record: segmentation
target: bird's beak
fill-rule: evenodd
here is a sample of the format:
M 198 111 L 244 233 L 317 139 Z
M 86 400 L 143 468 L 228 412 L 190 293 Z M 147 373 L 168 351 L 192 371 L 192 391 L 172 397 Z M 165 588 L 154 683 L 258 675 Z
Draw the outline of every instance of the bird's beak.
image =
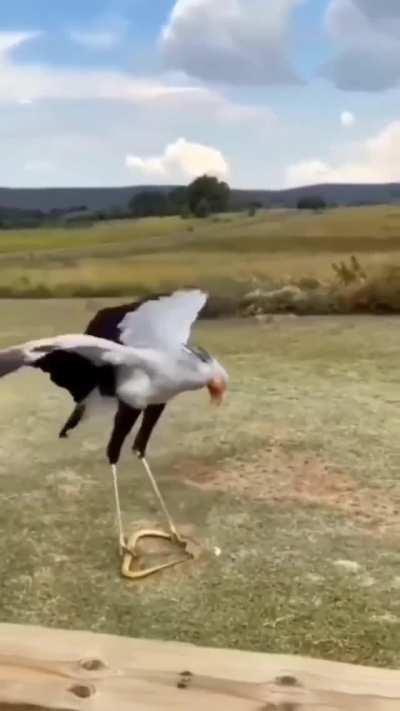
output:
M 211 403 L 217 405 L 221 405 L 224 399 L 226 392 L 227 388 L 226 384 L 222 378 L 214 378 L 208 383 L 207 387 L 209 391 L 211 399 Z

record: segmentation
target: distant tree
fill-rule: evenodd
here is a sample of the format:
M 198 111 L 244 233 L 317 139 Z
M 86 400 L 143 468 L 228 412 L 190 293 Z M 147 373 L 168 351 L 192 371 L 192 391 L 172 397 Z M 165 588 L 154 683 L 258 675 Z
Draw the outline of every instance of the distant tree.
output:
M 263 206 L 261 202 L 257 201 L 253 201 L 249 203 L 248 208 L 248 215 L 251 217 L 255 216 L 257 212 L 257 210 L 262 208 Z
M 107 210 L 107 219 L 114 220 L 119 220 L 130 219 L 132 218 L 132 214 L 131 210 L 127 207 L 123 207 L 118 205 L 114 205 Z
M 135 194 L 129 202 L 129 207 L 132 213 L 136 217 L 161 216 L 170 214 L 170 205 L 168 195 L 167 193 L 161 191 L 151 190 L 144 190 Z
M 179 215 L 184 211 L 188 209 L 188 198 L 187 191 L 186 187 L 182 186 L 175 188 L 168 193 L 168 197 L 170 209 L 170 213 Z
M 87 210 L 83 210 L 79 208 L 64 213 L 58 217 L 56 224 L 71 228 L 75 227 L 84 226 L 88 226 L 92 225 L 99 219 L 96 211 Z
M 209 216 L 212 212 L 210 203 L 207 198 L 203 197 L 197 203 L 194 210 L 194 215 L 199 218 L 203 219 Z
M 297 209 L 310 210 L 318 211 L 324 209 L 328 206 L 325 201 L 322 197 L 318 195 L 313 196 L 309 195 L 311 196 L 306 196 L 299 199 L 297 203 Z
M 35 228 L 40 226 L 45 223 L 46 217 L 45 213 L 38 209 L 30 209 L 12 208 L 0 206 L 0 219 L 2 224 L 2 228 L 6 229 L 19 228 Z
M 204 199 L 208 204 L 209 212 L 223 212 L 227 210 L 230 198 L 230 188 L 226 182 L 220 181 L 216 178 L 211 176 L 203 175 L 195 180 L 188 186 L 187 191 L 188 204 L 193 214 L 197 214 L 199 205 Z M 204 204 L 201 210 L 204 211 Z
M 183 205 L 179 213 L 182 219 L 189 219 L 192 215 L 188 204 L 187 203 Z

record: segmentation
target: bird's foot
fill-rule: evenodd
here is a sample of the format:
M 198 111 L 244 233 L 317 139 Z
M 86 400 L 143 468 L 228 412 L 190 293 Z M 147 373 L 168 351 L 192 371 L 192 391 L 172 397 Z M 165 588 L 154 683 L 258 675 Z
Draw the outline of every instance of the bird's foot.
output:
M 180 546 L 185 548 L 187 544 L 187 542 L 179 533 L 175 528 L 176 527 L 171 527 L 169 537 L 172 543 L 173 543 Z
M 122 558 L 127 554 L 130 554 L 130 550 L 129 550 L 127 542 L 124 536 L 121 536 L 119 540 L 119 553 Z

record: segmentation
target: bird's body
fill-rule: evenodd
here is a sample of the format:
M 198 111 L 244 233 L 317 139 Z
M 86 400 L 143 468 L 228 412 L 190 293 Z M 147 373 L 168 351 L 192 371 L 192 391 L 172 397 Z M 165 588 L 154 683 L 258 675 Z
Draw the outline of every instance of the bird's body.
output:
M 116 394 L 119 400 L 132 407 L 140 409 L 144 409 L 150 405 L 166 403 L 181 393 L 200 389 L 205 386 L 210 373 L 208 367 L 204 367 L 204 363 L 182 346 L 180 349 L 165 351 L 145 351 L 146 365 L 142 364 L 124 365 L 117 368 L 116 389 Z
M 47 339 L 35 340 L 0 352 L 0 378 L 24 366 L 46 369 L 46 359 L 51 355 L 58 354 L 78 356 L 94 366 L 97 372 L 97 384 L 87 397 L 97 390 L 101 396 L 115 398 L 134 408 L 144 409 L 150 405 L 165 403 L 183 392 L 196 390 L 205 387 L 212 376 L 215 363 L 211 358 L 207 359 L 198 356 L 195 350 L 189 348 L 184 345 L 164 350 L 146 347 L 134 348 L 89 335 L 69 334 Z M 82 367 L 82 364 L 75 360 L 74 367 Z
M 151 298 L 147 300 L 100 311 L 90 323 L 85 334 L 70 334 L 32 341 L 0 351 L 0 378 L 27 366 L 39 369 L 49 374 L 52 382 L 68 391 L 75 402 L 75 407 L 60 433 L 60 437 L 66 437 L 69 431 L 77 427 L 84 417 L 88 417 L 98 402 L 111 403 L 116 411 L 113 430 L 107 449 L 107 455 L 113 470 L 121 545 L 123 539 L 116 476 L 116 467 L 124 441 L 140 415 L 143 414 L 143 421 L 134 443 L 134 450 L 143 459 L 152 432 L 169 401 L 181 393 L 208 388 L 213 401 L 219 402 L 227 386 L 228 376 L 223 367 L 204 350 L 187 346 L 191 327 L 206 302 L 207 296 L 199 290 L 188 290 Z M 153 486 L 161 501 L 157 487 L 150 472 Z

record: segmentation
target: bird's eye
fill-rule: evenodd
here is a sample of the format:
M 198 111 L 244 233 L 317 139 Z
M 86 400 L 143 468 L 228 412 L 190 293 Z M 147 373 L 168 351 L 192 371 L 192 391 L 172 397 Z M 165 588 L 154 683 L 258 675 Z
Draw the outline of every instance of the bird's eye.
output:
M 191 347 L 187 347 L 187 350 L 201 360 L 202 362 L 207 363 L 211 362 L 211 358 L 209 354 L 203 348 L 196 346 L 189 346 Z

